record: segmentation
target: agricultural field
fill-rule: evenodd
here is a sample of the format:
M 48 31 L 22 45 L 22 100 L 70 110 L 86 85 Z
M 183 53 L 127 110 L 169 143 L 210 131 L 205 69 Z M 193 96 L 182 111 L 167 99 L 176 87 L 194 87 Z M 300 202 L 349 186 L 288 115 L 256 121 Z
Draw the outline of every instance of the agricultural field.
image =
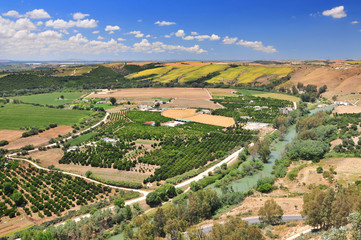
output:
M 177 68 L 176 68 L 173 70 L 164 75 L 160 76 L 154 80 L 161 82 L 161 83 L 165 83 L 173 81 L 177 81 L 183 77 L 186 74 L 199 69 L 203 67 L 201 66 L 185 66 Z
M 145 70 L 140 72 L 135 73 L 127 76 L 127 78 L 133 79 L 140 78 L 143 80 L 146 80 L 152 78 L 158 77 L 163 75 L 175 68 L 171 66 L 164 66 L 166 67 L 161 67 L 150 69 Z
M 5 104 L 4 107 L 0 108 L 0 129 L 18 130 L 21 128 L 27 128 L 31 127 L 42 128 L 47 127 L 50 123 L 55 123 L 59 125 L 64 125 L 71 126 L 80 122 L 87 117 L 95 113 L 91 111 L 72 110 L 68 110 L 36 106 L 25 104 Z
M 69 104 L 80 98 L 82 96 L 86 94 L 85 92 L 53 92 L 55 93 L 38 94 L 26 96 L 18 96 L 13 98 L 13 99 L 17 99 L 25 103 L 31 103 L 43 105 L 51 105 L 55 106 Z M 60 95 L 61 96 L 65 97 L 62 99 L 60 99 Z
M 162 115 L 168 117 L 176 119 L 179 118 L 186 119 L 195 122 L 212 125 L 224 127 L 229 127 L 234 125 L 235 121 L 230 117 L 218 116 L 214 115 L 202 114 L 195 113 L 197 109 L 187 109 L 183 110 L 167 110 L 162 112 Z
M 248 83 L 253 81 L 263 76 L 272 75 L 283 76 L 289 74 L 293 69 L 289 67 L 270 67 L 250 66 L 238 66 L 240 67 L 230 68 L 219 75 L 207 81 L 207 82 L 212 83 L 226 82 L 244 83 Z
M 182 83 L 186 82 L 190 82 L 195 81 L 200 78 L 203 77 L 204 77 L 215 72 L 219 72 L 225 70 L 228 66 L 229 65 L 214 64 L 210 64 L 212 65 L 207 65 L 190 72 L 186 73 L 183 77 L 179 79 L 179 82 L 183 82 Z
M 3 187 L 1 207 L 0 214 L 2 218 L 13 218 L 20 215 L 24 212 L 24 215 L 31 216 L 36 219 L 56 215 L 61 216 L 67 211 L 78 206 L 90 203 L 115 193 L 115 191 L 109 188 L 100 186 L 93 183 L 89 183 L 80 178 L 76 178 L 57 172 L 46 171 L 31 167 L 16 161 L 7 161 L 3 158 L 0 162 L 3 170 L 0 172 L 0 176 Z

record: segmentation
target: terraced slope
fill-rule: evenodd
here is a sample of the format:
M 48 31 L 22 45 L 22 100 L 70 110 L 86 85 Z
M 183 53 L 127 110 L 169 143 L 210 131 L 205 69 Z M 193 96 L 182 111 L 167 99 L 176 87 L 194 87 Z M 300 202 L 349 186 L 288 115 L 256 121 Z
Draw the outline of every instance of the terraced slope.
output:
M 166 67 L 161 67 L 150 69 L 149 69 L 132 74 L 127 76 L 127 78 L 142 78 L 142 80 L 146 80 L 152 77 L 152 78 L 156 78 L 162 76 L 170 71 L 175 68 L 172 66 L 164 66 Z M 145 77 L 144 79 L 141 77 Z M 148 76 L 150 77 L 147 77 Z
M 210 64 L 212 65 L 207 65 L 203 67 L 196 69 L 198 70 L 191 71 L 185 74 L 179 81 L 180 82 L 185 82 L 194 81 L 209 74 L 216 72 L 224 71 L 225 69 L 229 67 L 228 65 L 224 64 Z

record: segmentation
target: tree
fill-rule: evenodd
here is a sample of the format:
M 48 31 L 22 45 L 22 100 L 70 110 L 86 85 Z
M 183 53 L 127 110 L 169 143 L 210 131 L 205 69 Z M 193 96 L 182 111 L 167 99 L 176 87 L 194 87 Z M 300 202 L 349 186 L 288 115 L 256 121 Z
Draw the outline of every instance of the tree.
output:
M 262 161 L 265 163 L 267 163 L 270 157 L 271 152 L 270 149 L 270 141 L 267 139 L 265 139 L 259 143 L 259 148 L 258 152 Z
M 86 171 L 85 175 L 88 179 L 92 174 L 92 172 L 88 170 L 89 171 Z
M 273 199 L 266 201 L 263 207 L 262 206 L 258 212 L 259 217 L 261 222 L 267 223 L 273 225 L 279 224 L 282 220 L 283 212 L 283 210 L 280 205 L 277 204 Z
M 116 102 L 117 101 L 116 98 L 112 97 L 111 96 L 110 101 L 113 106 Z
M 25 202 L 26 204 L 26 201 L 21 193 L 17 192 L 15 192 L 11 195 L 11 199 L 15 202 L 16 206 L 22 206 Z
M 14 192 L 15 188 L 14 184 L 11 182 L 5 182 L 3 185 L 3 191 L 5 195 L 9 196 Z
M 125 205 L 125 210 L 126 210 L 125 214 L 125 218 L 128 220 L 131 220 L 132 218 L 132 213 L 131 208 L 128 204 L 126 207 Z
M 124 208 L 125 204 L 125 200 L 122 198 L 118 198 L 114 200 L 114 205 L 119 207 L 120 208 Z
M 292 93 L 293 95 L 297 95 L 298 94 L 298 90 L 297 90 L 296 86 L 293 85 L 292 88 Z
M 158 193 L 154 191 L 150 193 L 149 193 L 146 198 L 146 203 L 150 206 L 152 207 L 160 205 L 162 201 Z
M 154 223 L 154 233 L 156 237 L 165 237 L 165 234 L 164 227 L 167 221 L 167 219 L 162 208 L 159 207 L 155 213 L 154 218 L 153 225 Z

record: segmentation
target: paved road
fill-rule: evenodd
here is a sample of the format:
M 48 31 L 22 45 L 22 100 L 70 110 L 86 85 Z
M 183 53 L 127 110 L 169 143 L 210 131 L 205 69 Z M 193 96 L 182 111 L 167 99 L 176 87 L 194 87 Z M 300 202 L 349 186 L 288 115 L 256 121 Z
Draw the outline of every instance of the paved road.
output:
M 282 219 L 284 222 L 301 221 L 306 220 L 300 215 L 283 215 Z M 255 224 L 260 223 L 259 217 L 249 217 L 247 218 L 242 218 L 242 220 L 244 220 L 248 222 L 250 224 Z M 213 225 L 205 225 L 207 226 L 202 226 L 201 228 L 205 234 L 209 234 L 211 232 Z M 224 222 L 221 222 L 221 224 L 224 224 Z

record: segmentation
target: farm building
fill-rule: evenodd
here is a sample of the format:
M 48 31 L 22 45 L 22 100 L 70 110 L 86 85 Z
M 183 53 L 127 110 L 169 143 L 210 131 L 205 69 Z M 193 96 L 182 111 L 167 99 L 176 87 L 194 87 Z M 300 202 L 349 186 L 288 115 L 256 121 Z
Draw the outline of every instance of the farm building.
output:
M 280 108 L 279 111 L 283 114 L 288 114 L 288 113 L 293 111 L 294 109 L 291 107 L 283 107 L 285 108 Z
M 155 126 L 155 122 L 153 121 L 148 121 L 150 122 L 145 122 L 144 125 L 153 126 Z
M 239 118 L 244 119 L 248 119 L 249 120 L 253 118 L 249 116 L 242 116 Z
M 203 109 L 197 112 L 199 114 L 211 114 L 211 111 L 206 109 Z
M 334 104 L 336 105 L 340 105 L 349 106 L 350 104 L 350 103 L 343 101 L 335 101 Z
M 106 137 L 101 140 L 103 140 L 107 143 L 111 143 L 114 147 L 116 144 L 117 140 L 115 139 L 110 138 Z
M 69 147 L 67 151 L 68 152 L 74 151 L 78 151 L 79 149 L 79 147 L 77 146 L 71 146 L 73 147 Z
M 176 118 L 176 121 L 185 122 L 185 123 L 189 123 L 192 121 L 187 119 L 178 118 L 177 120 Z
M 138 108 L 142 111 L 148 111 L 152 109 L 153 109 L 153 107 L 146 105 L 138 105 Z
M 267 127 L 271 124 L 266 123 L 254 122 L 247 122 L 247 124 L 242 128 L 249 130 L 255 130 L 265 127 Z
M 185 124 L 185 122 L 175 121 L 169 121 L 171 122 L 166 122 L 161 124 L 161 126 L 174 127 Z

